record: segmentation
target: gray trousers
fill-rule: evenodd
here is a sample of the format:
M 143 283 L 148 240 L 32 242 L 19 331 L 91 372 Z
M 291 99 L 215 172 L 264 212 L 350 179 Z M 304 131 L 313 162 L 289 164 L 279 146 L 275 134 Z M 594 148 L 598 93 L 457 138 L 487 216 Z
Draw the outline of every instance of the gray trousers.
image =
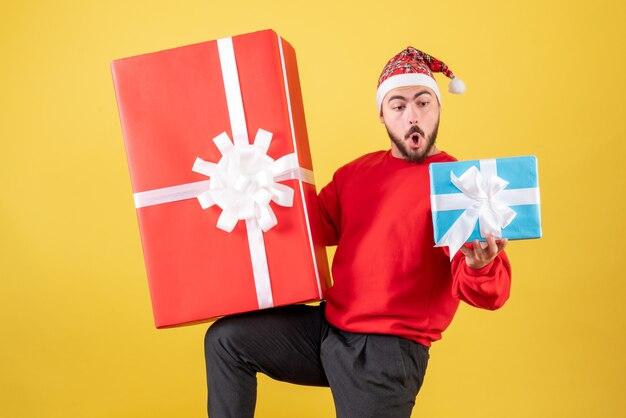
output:
M 261 372 L 276 380 L 304 385 L 330 386 L 338 418 L 410 418 L 417 394 L 422 384 L 429 356 L 427 347 L 410 340 L 390 335 L 349 333 L 335 328 L 324 319 L 323 304 L 319 306 L 296 305 L 225 317 L 214 323 L 207 332 L 205 339 L 205 351 L 208 393 L 208 413 L 210 418 L 253 418 L 255 409 L 257 384 L 256 373 Z

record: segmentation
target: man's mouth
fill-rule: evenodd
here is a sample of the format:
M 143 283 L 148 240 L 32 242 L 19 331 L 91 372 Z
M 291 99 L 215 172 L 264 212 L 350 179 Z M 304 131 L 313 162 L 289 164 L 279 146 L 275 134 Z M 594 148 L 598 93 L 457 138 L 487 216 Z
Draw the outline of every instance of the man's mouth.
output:
M 419 134 L 417 133 L 411 133 L 413 134 L 409 134 L 406 139 L 414 146 L 419 147 L 421 144 L 421 138 Z
M 421 144 L 421 140 L 424 136 L 423 132 L 419 127 L 415 125 L 416 126 L 412 126 L 405 136 L 405 139 L 412 142 L 413 145 L 419 147 Z

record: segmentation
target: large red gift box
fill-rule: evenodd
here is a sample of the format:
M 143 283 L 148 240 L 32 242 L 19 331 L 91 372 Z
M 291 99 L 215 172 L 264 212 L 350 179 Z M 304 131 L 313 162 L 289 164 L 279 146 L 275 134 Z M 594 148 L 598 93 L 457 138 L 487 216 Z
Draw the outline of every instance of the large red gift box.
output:
M 157 328 L 211 319 L 220 316 L 277 306 L 323 299 L 330 280 L 325 249 L 317 241 L 319 227 L 316 194 L 294 49 L 272 30 L 258 32 L 117 60 L 111 64 L 136 205 L 155 321 Z

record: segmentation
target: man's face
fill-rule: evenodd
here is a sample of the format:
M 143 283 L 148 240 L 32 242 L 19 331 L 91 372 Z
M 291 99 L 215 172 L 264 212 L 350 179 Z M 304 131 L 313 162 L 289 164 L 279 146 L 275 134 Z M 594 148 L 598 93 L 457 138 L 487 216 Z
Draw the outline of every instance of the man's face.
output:
M 384 123 L 391 140 L 391 150 L 394 157 L 401 158 L 413 162 L 420 162 L 425 158 L 439 152 L 435 146 L 439 123 L 440 107 L 438 100 L 435 94 L 430 88 L 422 86 L 400 87 L 392 90 L 383 98 L 380 120 Z

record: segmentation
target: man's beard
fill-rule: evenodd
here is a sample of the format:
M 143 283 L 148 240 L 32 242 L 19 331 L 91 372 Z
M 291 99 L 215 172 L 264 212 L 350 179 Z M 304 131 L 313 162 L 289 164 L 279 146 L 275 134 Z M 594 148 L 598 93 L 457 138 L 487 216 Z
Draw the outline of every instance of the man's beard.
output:
M 391 133 L 387 127 L 386 128 L 388 134 L 391 140 L 396 146 L 406 161 L 418 163 L 424 160 L 428 156 L 435 144 L 438 132 L 439 122 L 439 118 L 431 134 L 427 136 L 417 125 L 413 125 L 405 135 L 404 141 L 402 140 Z M 420 134 L 424 138 L 425 144 L 421 149 L 411 149 L 407 144 L 409 136 L 416 133 Z

